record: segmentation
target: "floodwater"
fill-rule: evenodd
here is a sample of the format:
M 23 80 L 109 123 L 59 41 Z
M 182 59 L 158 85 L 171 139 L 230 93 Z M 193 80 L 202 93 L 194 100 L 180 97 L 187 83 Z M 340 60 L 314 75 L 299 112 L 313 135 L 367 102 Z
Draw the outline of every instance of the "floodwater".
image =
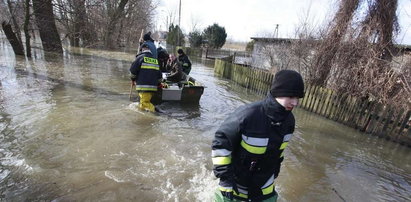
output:
M 212 175 L 211 152 L 211 143 L 214 133 L 225 117 L 237 107 L 262 98 L 228 81 L 214 76 L 212 66 L 199 60 L 194 62 L 191 75 L 207 86 L 198 106 L 184 106 L 174 103 L 164 103 L 159 106 L 165 113 L 161 115 L 137 112 L 133 103 L 129 101 L 129 89 L 128 70 L 134 55 L 128 55 L 129 62 L 109 59 L 105 56 L 116 57 L 116 53 L 101 52 L 105 57 L 65 53 L 63 57 L 47 59 L 37 50 L 35 59 L 29 60 L 19 57 L 15 58 L 7 41 L 0 42 L 0 200 L 13 201 L 212 201 L 213 192 L 219 181 Z M 297 108 L 295 112 L 297 124 L 295 135 L 287 149 L 281 173 L 276 183 L 276 188 L 280 195 L 279 201 L 408 201 L 411 197 L 411 152 L 409 148 L 367 135 Z

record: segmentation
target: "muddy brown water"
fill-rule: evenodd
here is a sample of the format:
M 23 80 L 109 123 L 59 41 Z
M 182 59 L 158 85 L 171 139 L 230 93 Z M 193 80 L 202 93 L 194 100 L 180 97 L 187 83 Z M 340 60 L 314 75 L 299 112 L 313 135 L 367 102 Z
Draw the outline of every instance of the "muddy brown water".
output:
M 31 60 L 15 57 L 8 43 L 3 40 L 0 47 L 0 198 L 7 201 L 212 201 L 213 192 L 219 183 L 212 173 L 211 154 L 211 142 L 215 131 L 227 115 L 239 106 L 262 98 L 226 80 L 214 76 L 212 63 L 195 59 L 191 75 L 207 87 L 198 106 L 184 106 L 174 103 L 164 103 L 159 106 L 166 113 L 158 116 L 134 111 L 135 105 L 128 100 L 129 81 L 128 69 L 134 56 L 129 54 L 99 51 L 103 57 L 96 55 L 83 55 L 66 52 L 62 58 L 45 59 L 41 52 L 35 51 L 36 57 Z M 410 149 L 357 131 L 300 109 L 295 109 L 297 125 L 295 134 L 286 151 L 285 158 L 280 175 L 276 182 L 276 188 L 280 195 L 279 201 L 408 201 L 411 197 L 411 153 Z M 106 56 L 116 57 L 117 53 L 124 61 L 110 59 Z

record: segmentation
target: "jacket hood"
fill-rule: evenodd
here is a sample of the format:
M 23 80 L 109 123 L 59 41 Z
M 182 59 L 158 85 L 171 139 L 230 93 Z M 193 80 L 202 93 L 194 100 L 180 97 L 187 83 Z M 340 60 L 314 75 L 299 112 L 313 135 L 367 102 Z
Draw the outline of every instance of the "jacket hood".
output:
M 270 91 L 267 96 L 263 102 L 263 107 L 266 115 L 275 123 L 282 122 L 290 115 L 291 111 L 286 110 L 281 104 L 279 104 L 271 94 Z
M 137 57 L 144 54 L 145 56 L 148 52 L 151 57 L 152 55 L 152 54 L 150 50 L 146 50 L 142 51 L 135 56 Z

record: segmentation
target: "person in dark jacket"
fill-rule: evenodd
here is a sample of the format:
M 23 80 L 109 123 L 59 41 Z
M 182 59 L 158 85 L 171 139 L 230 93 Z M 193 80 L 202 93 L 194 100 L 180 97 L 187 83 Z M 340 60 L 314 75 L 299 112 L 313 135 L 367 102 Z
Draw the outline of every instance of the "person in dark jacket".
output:
M 304 97 L 304 84 L 301 75 L 297 72 L 290 70 L 282 70 L 276 74 L 269 93 L 264 100 L 256 102 L 240 107 L 225 120 L 216 132 L 212 144 L 212 154 L 213 170 L 216 177 L 220 179 L 219 186 L 219 190 L 215 194 L 216 201 L 276 201 L 278 196 L 274 188 L 275 180 L 279 175 L 281 163 L 284 157 L 284 150 L 287 146 L 292 136 L 295 126 L 295 120 L 291 111 L 298 103 L 298 99 Z
M 158 58 L 157 48 L 156 47 L 154 43 L 154 41 L 151 37 L 151 32 L 149 32 L 143 35 L 143 41 L 142 45 L 144 44 L 148 45 L 149 48 L 152 54 L 152 57 L 156 59 Z M 141 50 L 141 47 L 140 48 Z
M 189 74 L 191 70 L 191 66 L 192 66 L 191 62 L 188 57 L 184 52 L 182 49 L 178 49 L 177 54 L 178 52 L 178 60 L 182 63 L 183 71 L 186 75 L 190 75 Z
M 158 49 L 157 47 L 158 59 L 161 72 L 169 72 L 169 69 L 167 69 L 167 62 L 169 58 L 169 55 L 167 51 L 160 46 Z
M 185 79 L 186 77 L 185 72 L 184 74 L 182 66 L 181 64 L 174 55 L 170 54 L 169 59 L 167 62 L 167 66 L 166 64 L 167 69 L 170 69 L 170 73 L 167 77 L 167 80 L 172 82 L 177 83 Z
M 159 69 L 158 60 L 154 58 L 147 44 L 143 44 L 141 47 L 141 52 L 137 55 L 135 60 L 132 64 L 129 71 L 130 71 L 131 75 L 130 77 L 132 81 L 136 86 L 136 91 L 137 89 L 140 99 L 139 108 L 143 110 L 154 112 L 156 107 L 151 103 L 151 99 L 154 94 L 157 90 L 158 84 L 162 77 L 161 73 Z

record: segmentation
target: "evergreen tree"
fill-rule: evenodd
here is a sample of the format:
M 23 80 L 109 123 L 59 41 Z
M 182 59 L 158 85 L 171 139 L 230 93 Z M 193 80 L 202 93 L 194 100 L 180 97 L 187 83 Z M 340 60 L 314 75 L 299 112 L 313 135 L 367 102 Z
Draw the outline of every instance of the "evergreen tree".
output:
M 196 48 L 201 47 L 203 39 L 203 37 L 199 31 L 194 31 L 189 33 L 189 38 L 190 46 Z
M 179 26 L 177 25 L 171 24 L 169 28 L 169 32 L 166 40 L 167 44 L 179 46 L 184 46 L 185 42 L 184 39 L 184 35 L 181 30 Z
M 214 23 L 214 24 L 206 28 L 203 33 L 203 37 L 208 41 L 209 47 L 218 49 L 222 47 L 225 44 L 227 35 L 224 27 L 219 26 L 218 24 Z

